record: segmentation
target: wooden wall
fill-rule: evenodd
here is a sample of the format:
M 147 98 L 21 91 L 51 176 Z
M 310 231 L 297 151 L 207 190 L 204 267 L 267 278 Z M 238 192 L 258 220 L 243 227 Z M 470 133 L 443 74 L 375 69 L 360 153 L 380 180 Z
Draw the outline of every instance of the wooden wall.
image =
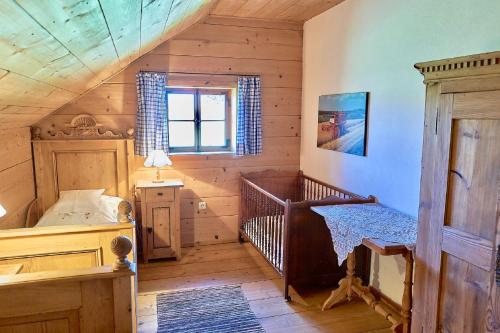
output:
M 218 87 L 225 86 L 235 87 L 237 74 L 259 74 L 262 79 L 264 153 L 256 157 L 238 157 L 231 155 L 219 155 L 173 156 L 173 167 L 162 170 L 163 177 L 178 177 L 184 180 L 185 186 L 182 192 L 181 216 L 182 222 L 182 241 L 184 246 L 196 243 L 209 243 L 233 241 L 237 240 L 238 211 L 239 207 L 239 173 L 269 169 L 297 170 L 299 166 L 302 65 L 302 24 L 240 19 L 228 19 L 208 17 L 174 39 L 162 44 L 152 51 L 134 62 L 122 72 L 75 101 L 63 107 L 36 125 L 41 127 L 43 136 L 53 126 L 60 128 L 76 114 L 87 113 L 95 115 L 98 121 L 109 128 L 125 130 L 135 125 L 136 99 L 135 74 L 140 70 L 153 70 L 170 72 L 169 85 L 208 86 Z M 143 168 L 143 158 L 136 158 L 135 179 L 154 178 L 154 171 Z M 198 203 L 202 200 L 207 202 L 208 210 L 198 211 Z
M 24 128 L 6 129 L 0 130 L 0 204 L 6 209 L 7 213 L 4 217 L 0 218 L 0 229 L 4 229 L 15 228 L 24 226 L 27 208 L 28 206 L 35 197 L 35 193 L 31 147 L 31 138 L 29 128 Z

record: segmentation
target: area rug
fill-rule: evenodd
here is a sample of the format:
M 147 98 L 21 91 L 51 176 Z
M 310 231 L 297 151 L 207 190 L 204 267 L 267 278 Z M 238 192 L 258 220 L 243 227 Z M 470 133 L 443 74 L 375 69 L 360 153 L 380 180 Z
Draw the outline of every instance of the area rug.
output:
M 157 305 L 158 333 L 182 332 L 183 333 L 235 333 L 239 332 L 260 333 L 265 332 L 257 320 L 256 316 L 251 310 L 248 302 L 245 298 L 240 286 L 222 286 L 199 289 L 192 289 L 159 294 L 157 296 Z

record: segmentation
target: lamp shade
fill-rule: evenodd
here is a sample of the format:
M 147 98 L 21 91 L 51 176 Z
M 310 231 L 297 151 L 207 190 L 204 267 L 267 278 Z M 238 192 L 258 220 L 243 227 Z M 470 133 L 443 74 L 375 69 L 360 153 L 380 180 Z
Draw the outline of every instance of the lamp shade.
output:
M 0 204 L 0 217 L 1 217 L 5 216 L 7 212 L 6 211 L 4 207 Z
M 153 150 L 148 156 L 145 161 L 144 164 L 145 167 L 161 167 L 168 166 L 172 165 L 172 162 L 168 156 L 164 151 L 160 150 Z

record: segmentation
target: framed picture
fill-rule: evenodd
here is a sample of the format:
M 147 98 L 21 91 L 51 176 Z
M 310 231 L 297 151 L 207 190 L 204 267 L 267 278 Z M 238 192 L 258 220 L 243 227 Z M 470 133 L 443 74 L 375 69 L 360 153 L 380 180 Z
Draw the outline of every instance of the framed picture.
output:
M 340 152 L 362 156 L 366 156 L 366 122 L 367 116 L 368 92 L 360 92 L 358 93 L 351 93 L 324 95 L 319 97 L 317 147 Z

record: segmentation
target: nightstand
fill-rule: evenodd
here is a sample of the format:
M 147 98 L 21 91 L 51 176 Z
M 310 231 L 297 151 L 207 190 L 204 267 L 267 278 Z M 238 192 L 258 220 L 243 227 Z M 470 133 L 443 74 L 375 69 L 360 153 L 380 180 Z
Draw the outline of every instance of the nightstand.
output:
M 142 221 L 141 226 L 143 259 L 146 264 L 150 259 L 171 258 L 175 257 L 177 260 L 181 258 L 180 229 L 180 188 L 184 186 L 182 181 L 178 179 L 167 179 L 160 183 L 143 180 L 139 180 L 136 185 L 141 202 L 141 209 Z

